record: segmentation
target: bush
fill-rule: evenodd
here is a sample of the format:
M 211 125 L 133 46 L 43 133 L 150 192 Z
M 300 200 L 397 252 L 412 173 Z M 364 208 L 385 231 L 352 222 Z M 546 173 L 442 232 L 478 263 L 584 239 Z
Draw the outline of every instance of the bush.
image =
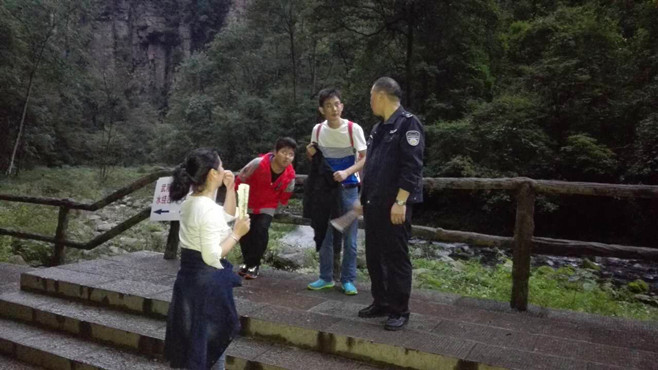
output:
M 644 281 L 639 279 L 632 282 L 628 283 L 628 288 L 631 292 L 639 294 L 645 294 L 649 292 L 649 287 L 647 283 Z

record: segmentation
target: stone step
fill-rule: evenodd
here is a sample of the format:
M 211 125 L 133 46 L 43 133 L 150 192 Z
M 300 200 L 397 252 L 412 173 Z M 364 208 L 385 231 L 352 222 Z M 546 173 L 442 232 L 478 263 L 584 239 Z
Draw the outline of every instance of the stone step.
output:
M 380 326 L 375 326 L 363 321 L 356 323 L 319 312 L 308 312 L 236 298 L 245 336 L 265 339 L 324 353 L 334 354 L 387 365 L 421 368 L 434 368 L 436 363 L 444 363 L 451 368 L 460 363 L 471 363 L 460 359 L 465 357 L 475 343 L 447 342 L 444 337 L 437 348 L 415 333 L 406 341 L 408 345 L 418 347 L 411 351 L 397 342 L 402 334 L 382 331 Z M 24 290 L 46 293 L 52 296 L 75 299 L 79 302 L 90 302 L 97 305 L 91 312 L 106 306 L 158 318 L 165 318 L 171 296 L 171 288 L 154 282 L 119 279 L 126 275 L 104 276 L 62 268 L 51 268 L 24 273 L 21 278 L 21 285 Z M 148 332 L 165 330 L 164 326 L 125 335 L 123 340 L 133 348 L 148 352 L 152 350 L 153 336 Z M 21 296 L 38 305 L 52 298 L 24 294 L 9 295 L 3 299 L 19 304 Z M 78 311 L 83 311 L 82 303 L 74 304 L 63 300 L 61 304 L 71 307 L 79 306 Z M 47 313 L 40 313 L 42 307 L 37 306 L 38 320 L 44 321 Z M 99 264 L 106 265 L 105 261 L 91 261 L 95 273 Z M 127 329 L 119 327 L 114 335 L 120 338 Z M 89 324 L 94 328 L 104 323 L 99 319 Z M 335 326 L 336 332 L 326 331 L 331 326 Z M 74 267 L 89 269 L 90 264 Z M 66 323 L 66 314 L 58 320 Z M 51 320 L 54 326 L 62 326 L 55 320 Z M 422 325 L 421 321 L 415 320 L 413 325 Z M 242 294 L 241 289 L 236 289 L 236 294 Z M 134 332 L 141 326 L 133 326 Z M 340 329 L 348 329 L 343 334 Z M 21 308 L 20 313 L 28 310 Z M 155 319 L 143 318 L 147 321 Z
M 248 338 L 258 338 L 323 354 L 338 355 L 391 366 L 407 366 L 415 368 L 437 368 L 436 364 L 443 364 L 451 369 L 463 362 L 456 357 L 406 348 L 395 343 L 401 334 L 386 332 L 370 327 L 371 334 L 386 336 L 368 339 L 354 335 L 354 325 L 326 315 L 315 313 L 306 313 L 274 306 L 265 306 L 240 300 L 238 304 L 243 305 L 242 312 L 254 311 L 254 316 L 242 316 L 243 332 Z M 166 325 L 164 320 L 135 315 L 98 306 L 91 306 L 61 298 L 22 291 L 0 294 L 0 312 L 5 318 L 66 333 L 79 338 L 113 346 L 147 355 L 156 356 L 162 355 Z M 332 326 L 337 323 L 336 331 L 323 331 L 318 328 Z M 343 335 L 339 334 L 342 327 L 347 330 Z M 448 350 L 460 350 L 449 345 Z M 424 345 L 419 342 L 416 347 Z
M 170 369 L 160 356 L 147 356 L 122 348 L 113 348 L 61 332 L 53 331 L 27 324 L 0 318 L 0 369 L 30 370 L 38 368 L 55 369 L 141 369 L 147 370 Z M 334 356 L 268 343 L 247 338 L 237 338 L 227 350 L 227 369 L 234 369 L 337 369 L 341 370 L 356 369 L 376 369 L 376 367 Z
M 621 321 L 626 326 L 603 330 L 597 326 L 575 325 L 568 320 L 549 320 L 539 317 L 440 304 L 427 300 L 412 309 L 414 313 L 408 329 L 398 334 L 382 331 L 380 321 L 359 319 L 355 314 L 369 298 L 365 295 L 350 298 L 335 292 L 310 292 L 303 289 L 305 278 L 288 274 L 277 281 L 273 277 L 246 283 L 243 288 L 236 289 L 238 311 L 242 316 L 243 334 L 322 352 L 389 365 L 422 368 L 433 368 L 489 364 L 493 366 L 516 368 L 536 368 L 538 363 L 548 364 L 546 368 L 582 368 L 604 364 L 614 367 L 643 369 L 657 359 L 658 346 L 650 324 L 644 332 L 645 324 Z M 23 288 L 159 317 L 166 315 L 173 279 L 157 275 L 168 269 L 170 274 L 175 269 L 160 257 L 150 261 L 137 277 L 116 261 L 94 261 L 23 273 L 21 283 Z M 144 275 L 156 275 L 151 280 Z M 476 303 L 466 300 L 467 305 Z M 334 299 L 319 299 L 328 296 Z
M 42 368 L 19 361 L 14 358 L 9 357 L 5 355 L 0 354 L 0 369 L 5 370 L 38 370 Z
M 311 350 L 321 353 L 327 353 L 376 362 L 386 365 L 395 365 L 416 368 L 467 368 L 477 366 L 479 362 L 459 359 L 472 355 L 485 359 L 494 355 L 496 362 L 509 363 L 512 358 L 514 367 L 531 368 L 524 358 L 552 365 L 549 368 L 578 368 L 587 364 L 571 361 L 567 359 L 536 354 L 526 354 L 522 352 L 429 333 L 421 333 L 411 330 L 395 333 L 383 331 L 380 326 L 365 322 L 342 320 L 336 317 L 310 312 L 304 313 L 290 308 L 273 306 L 237 299 L 239 310 L 246 313 L 242 319 L 244 334 L 248 337 L 255 337 Z M 155 356 L 162 354 L 165 325 L 164 321 L 70 301 L 64 299 L 20 291 L 0 296 L 0 312 L 11 318 L 57 330 L 64 331 L 77 336 Z

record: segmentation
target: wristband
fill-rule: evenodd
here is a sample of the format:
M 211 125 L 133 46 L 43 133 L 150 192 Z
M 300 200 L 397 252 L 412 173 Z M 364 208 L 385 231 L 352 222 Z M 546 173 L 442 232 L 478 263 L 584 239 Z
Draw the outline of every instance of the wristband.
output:
M 237 244 L 239 242 L 239 238 L 237 236 L 236 237 L 234 233 L 231 233 L 230 236 Z

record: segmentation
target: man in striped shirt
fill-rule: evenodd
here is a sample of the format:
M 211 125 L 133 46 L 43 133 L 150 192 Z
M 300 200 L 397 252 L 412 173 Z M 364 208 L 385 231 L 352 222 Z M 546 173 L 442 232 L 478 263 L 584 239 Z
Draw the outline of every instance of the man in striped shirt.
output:
M 319 94 L 319 110 L 326 120 L 314 126 L 312 132 L 311 143 L 307 148 L 308 155 L 313 156 L 316 152 L 316 146 L 321 152 L 325 159 L 334 171 L 333 180 L 342 184 L 341 206 L 343 214 L 352 209 L 353 204 L 357 201 L 360 181 L 358 173 L 363 167 L 367 148 L 363 130 L 358 124 L 341 118 L 343 107 L 339 91 L 335 89 L 324 89 Z M 341 286 L 346 295 L 358 294 L 354 282 L 356 278 L 357 234 L 357 221 L 343 230 L 343 255 L 341 267 Z M 333 230 L 330 226 L 327 231 L 319 251 L 320 257 L 320 275 L 318 280 L 309 284 L 307 289 L 314 290 L 320 290 L 334 287 L 333 276 Z

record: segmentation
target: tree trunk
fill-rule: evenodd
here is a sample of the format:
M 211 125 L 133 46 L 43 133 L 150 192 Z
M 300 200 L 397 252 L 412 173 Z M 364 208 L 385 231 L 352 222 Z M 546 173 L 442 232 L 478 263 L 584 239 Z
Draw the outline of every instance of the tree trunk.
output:
M 294 31 L 292 28 L 295 25 L 291 25 L 291 27 L 289 34 L 290 40 L 291 59 L 292 65 L 292 73 L 293 95 L 293 103 L 296 104 L 296 90 L 297 78 L 296 80 L 297 75 L 296 54 L 295 48 Z
M 30 99 L 33 82 L 33 78 L 36 71 L 36 67 L 30 74 L 26 96 L 23 107 L 22 113 L 21 120 L 19 124 L 19 130 L 14 145 L 11 156 L 9 165 L 5 175 L 10 176 L 14 171 L 14 165 L 19 145 L 20 145 L 25 123 L 26 114 Z
M 407 24 L 406 45 L 405 76 L 405 87 L 406 105 L 411 107 L 413 103 L 412 100 L 412 89 L 413 73 L 412 64 L 413 54 L 414 32 L 414 6 L 412 2 L 407 10 Z
M 13 149 L 6 175 L 9 176 L 14 172 L 15 161 L 18 148 L 21 143 L 22 136 L 24 129 L 26 116 L 34 80 L 36 73 L 43 58 L 43 53 L 50 38 L 53 35 L 55 27 L 54 21 L 50 26 L 48 32 L 39 48 L 39 51 L 36 57 L 33 68 L 30 73 L 26 95 L 23 107 L 21 119 L 19 125 L 19 130 Z

